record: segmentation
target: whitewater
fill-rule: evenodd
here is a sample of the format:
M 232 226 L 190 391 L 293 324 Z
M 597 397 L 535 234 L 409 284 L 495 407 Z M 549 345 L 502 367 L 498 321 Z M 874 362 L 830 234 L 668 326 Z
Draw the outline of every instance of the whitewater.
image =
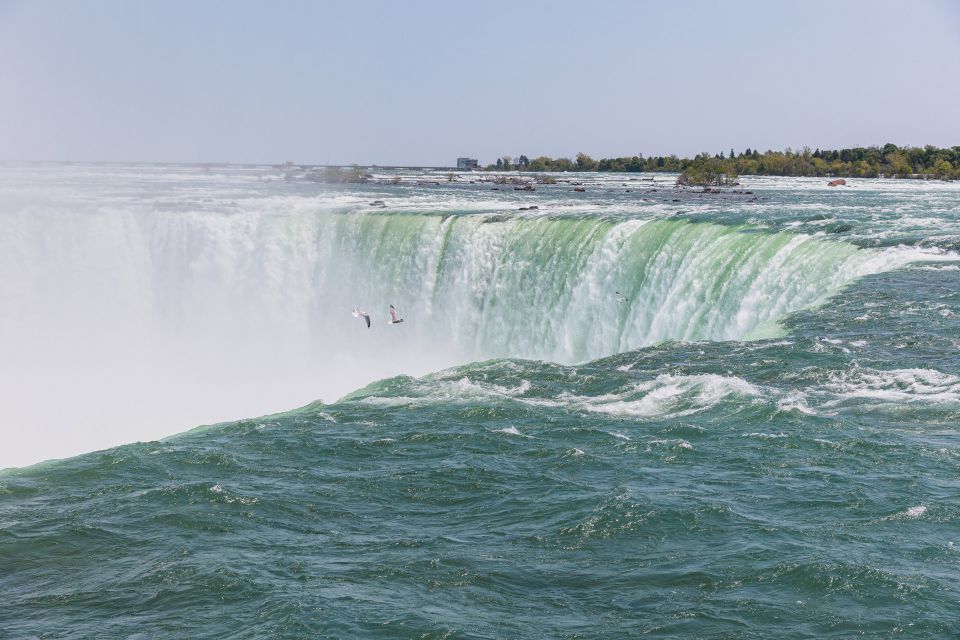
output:
M 743 177 L 739 189 L 721 194 L 675 189 L 670 175 L 566 174 L 522 192 L 483 173 L 377 170 L 371 184 L 324 185 L 273 166 L 10 164 L 0 167 L 0 469 L 0 495 L 0 637 L 378 637 L 453 638 L 631 637 L 948 638 L 960 635 L 960 480 L 960 184 L 903 180 L 849 180 L 849 187 L 829 188 L 824 179 Z M 387 324 L 390 304 L 396 304 L 405 323 Z M 371 328 L 350 313 L 358 306 L 371 313 Z
M 191 426 L 280 411 L 321 399 L 331 401 L 374 380 L 400 374 L 419 375 L 449 366 L 496 357 L 517 357 L 572 364 L 667 341 L 734 340 L 777 335 L 777 321 L 789 313 L 818 304 L 852 280 L 938 255 L 917 247 L 862 248 L 842 237 L 830 238 L 815 224 L 799 229 L 743 218 L 721 224 L 695 218 L 731 204 L 748 215 L 765 216 L 768 200 L 721 203 L 692 197 L 675 204 L 669 176 L 655 182 L 597 177 L 589 195 L 574 200 L 563 186 L 543 186 L 532 195 L 498 191 L 465 175 L 444 185 L 342 188 L 285 181 L 270 167 L 52 166 L 5 166 L 0 203 L 0 350 L 0 383 L 7 391 L 3 414 L 17 432 L 0 457 L 0 468 L 173 434 Z M 383 326 L 389 304 L 397 304 L 407 319 L 401 330 Z M 359 305 L 372 313 L 374 329 L 364 332 L 348 312 Z M 623 291 L 631 302 L 615 305 L 615 289 Z M 537 211 L 517 210 L 537 202 Z

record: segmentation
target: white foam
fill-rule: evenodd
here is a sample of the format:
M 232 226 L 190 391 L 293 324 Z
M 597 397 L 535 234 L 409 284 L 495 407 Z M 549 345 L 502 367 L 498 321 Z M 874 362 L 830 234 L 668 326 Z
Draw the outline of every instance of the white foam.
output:
M 933 271 L 960 271 L 960 265 L 953 264 L 935 265 L 926 265 L 922 264 L 920 265 L 916 265 L 912 267 L 914 270 Z
M 766 340 L 768 341 L 762 341 L 755 344 L 751 344 L 746 346 L 749 351 L 753 351 L 767 349 L 771 347 L 784 346 L 791 346 L 795 343 L 790 340 L 778 340 L 772 341 Z
M 663 374 L 650 381 L 638 383 L 624 393 L 590 397 L 572 397 L 571 402 L 583 410 L 613 415 L 643 417 L 679 417 L 704 412 L 730 396 L 758 396 L 762 393 L 757 387 L 738 377 L 712 374 L 690 375 Z
M 904 512 L 904 515 L 909 518 L 916 518 L 921 516 L 925 514 L 927 510 L 927 506 L 919 505 L 917 506 L 911 507 Z
M 655 439 L 650 440 L 650 444 L 674 447 L 678 447 L 683 449 L 692 450 L 694 447 L 690 442 L 684 439 L 659 439 L 655 438 Z
M 888 403 L 921 402 L 939 404 L 960 403 L 960 378 L 934 370 L 920 368 L 885 370 L 855 368 L 846 372 L 829 374 L 830 381 L 823 385 L 821 389 L 837 397 L 824 404 L 831 406 L 847 400 L 858 399 L 868 399 Z
M 522 380 L 518 385 L 511 387 L 485 382 L 471 380 L 468 376 L 463 376 L 456 368 L 410 381 L 410 390 L 421 395 L 415 396 L 370 396 L 360 399 L 364 403 L 385 406 L 422 405 L 438 402 L 458 403 L 504 399 L 514 399 L 530 390 L 532 384 L 527 380 Z M 533 404 L 537 400 L 523 401 Z
M 495 432 L 501 433 L 509 435 L 525 437 L 530 437 L 523 434 L 514 426 L 511 426 L 500 429 L 495 430 Z
M 360 402 L 367 404 L 378 406 L 395 406 L 418 405 L 425 404 L 429 401 L 423 398 L 404 396 L 389 397 L 383 396 L 368 396 L 361 399 Z
M 527 380 L 521 380 L 520 384 L 514 387 L 508 387 L 490 383 L 475 382 L 465 376 L 456 381 L 457 390 L 467 394 L 472 394 L 480 396 L 499 396 L 514 397 L 525 393 L 531 389 L 531 383 Z
M 802 392 L 795 392 L 787 395 L 777 401 L 777 407 L 779 411 L 786 412 L 795 411 L 805 415 L 816 415 L 816 411 L 807 405 L 807 395 Z

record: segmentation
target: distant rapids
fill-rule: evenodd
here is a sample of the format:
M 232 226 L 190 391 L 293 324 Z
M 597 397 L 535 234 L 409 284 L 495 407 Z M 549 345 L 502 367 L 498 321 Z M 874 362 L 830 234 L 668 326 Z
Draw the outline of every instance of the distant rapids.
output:
M 960 184 L 857 179 L 841 191 L 814 179 L 742 178 L 750 197 L 673 189 L 671 176 L 586 175 L 527 191 L 500 190 L 475 174 L 381 176 L 378 184 L 328 186 L 283 180 L 276 167 L 6 165 L 0 168 L 0 468 L 0 499 L 0 637 L 402 638 L 740 638 L 959 637 L 960 466 Z M 371 327 L 350 312 L 358 306 L 371 314 Z M 387 324 L 391 303 L 405 322 Z

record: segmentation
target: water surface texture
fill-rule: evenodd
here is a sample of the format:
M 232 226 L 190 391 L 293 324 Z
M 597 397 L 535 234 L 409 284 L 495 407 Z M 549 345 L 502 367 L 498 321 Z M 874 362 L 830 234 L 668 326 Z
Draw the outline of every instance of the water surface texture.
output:
M 527 192 L 476 181 L 479 175 L 403 174 L 399 184 L 329 186 L 281 179 L 274 168 L 75 165 L 0 167 L 0 366 L 5 440 L 17 444 L 0 463 L 10 466 L 139 440 L 143 441 L 0 473 L 0 636 L 15 638 L 154 637 L 283 638 L 956 637 L 960 632 L 960 185 L 871 179 L 833 190 L 820 179 L 743 178 L 742 195 L 676 192 L 667 176 L 576 176 L 587 191 L 562 183 Z M 300 409 L 210 426 L 157 440 L 200 423 L 287 410 Z M 387 325 L 387 305 L 397 304 L 405 323 Z M 372 313 L 371 329 L 349 313 L 358 305 Z

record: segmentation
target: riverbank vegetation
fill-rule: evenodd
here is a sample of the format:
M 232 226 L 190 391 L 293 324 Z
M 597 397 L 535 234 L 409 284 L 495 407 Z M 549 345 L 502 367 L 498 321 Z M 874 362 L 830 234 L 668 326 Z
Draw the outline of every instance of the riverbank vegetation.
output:
M 737 175 L 848 177 L 889 177 L 951 180 L 960 178 L 960 146 L 941 148 L 928 145 L 924 147 L 902 147 L 889 143 L 881 147 L 876 146 L 834 150 L 809 149 L 760 152 L 749 148 L 737 153 L 734 149 L 716 154 L 702 153 L 690 158 L 680 158 L 675 155 L 646 157 L 642 155 L 596 160 L 582 152 L 573 159 L 542 156 L 531 159 L 523 155 L 515 160 L 509 156 L 500 157 L 496 163 L 486 166 L 485 170 L 547 172 L 577 171 L 622 172 L 673 172 L 688 176 L 694 184 L 709 184 L 701 180 L 735 181 Z

